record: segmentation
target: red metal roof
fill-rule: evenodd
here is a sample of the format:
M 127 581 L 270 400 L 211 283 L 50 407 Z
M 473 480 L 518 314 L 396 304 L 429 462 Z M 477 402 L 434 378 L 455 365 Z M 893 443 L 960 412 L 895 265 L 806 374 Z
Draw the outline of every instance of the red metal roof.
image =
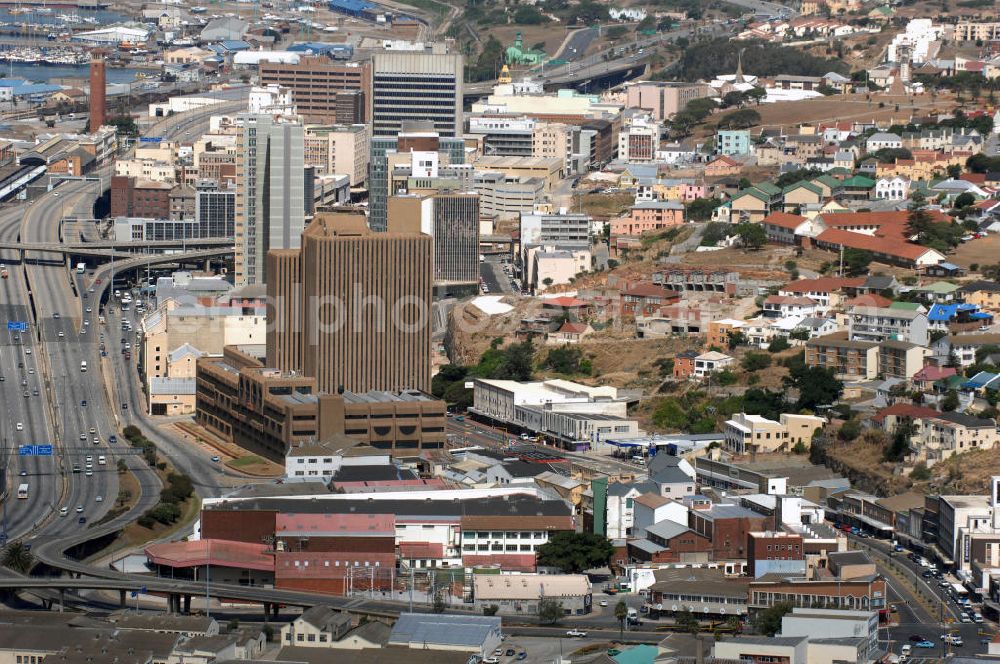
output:
M 928 417 L 935 417 L 939 415 L 938 411 L 925 407 L 902 403 L 896 403 L 877 412 L 872 419 L 881 422 L 888 416 L 900 417 L 914 419 Z
M 885 308 L 890 306 L 894 301 L 878 294 L 866 294 L 846 300 L 842 303 L 844 307 L 853 306 L 865 306 Z
M 401 558 L 428 558 L 439 559 L 444 557 L 444 547 L 442 543 L 428 542 L 400 542 L 399 546 Z
M 772 225 L 790 230 L 794 230 L 806 220 L 803 216 L 782 212 L 776 212 L 767 216 L 763 221 L 764 224 Z
M 154 564 L 180 568 L 198 567 L 209 564 L 222 567 L 232 567 L 268 571 L 274 571 L 274 558 L 266 545 L 224 540 L 209 539 L 181 542 L 172 542 L 153 544 L 145 548 L 147 559 Z
M 937 381 L 957 374 L 956 368 L 952 367 L 941 367 L 934 365 L 927 365 L 915 374 L 912 379 L 916 381 Z
M 276 517 L 276 534 L 280 536 L 295 534 L 309 536 L 379 537 L 395 536 L 395 514 L 315 514 L 279 513 Z
M 856 288 L 862 286 L 866 280 L 864 277 L 854 278 L 823 277 L 815 279 L 802 279 L 791 282 L 781 287 L 781 290 L 791 292 L 806 293 L 810 292 L 823 293 L 837 292 L 846 288 Z
M 585 301 L 571 297 L 565 296 L 541 299 L 543 306 L 558 307 L 580 307 L 587 306 L 589 303 Z

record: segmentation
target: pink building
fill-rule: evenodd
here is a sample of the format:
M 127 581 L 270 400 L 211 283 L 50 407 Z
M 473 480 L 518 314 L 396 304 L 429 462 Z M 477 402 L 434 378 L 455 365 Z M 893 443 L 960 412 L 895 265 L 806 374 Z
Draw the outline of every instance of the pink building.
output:
M 631 208 L 629 216 L 616 219 L 611 221 L 611 236 L 630 235 L 640 235 L 644 233 L 684 224 L 684 206 L 676 201 L 650 201 L 637 204 Z

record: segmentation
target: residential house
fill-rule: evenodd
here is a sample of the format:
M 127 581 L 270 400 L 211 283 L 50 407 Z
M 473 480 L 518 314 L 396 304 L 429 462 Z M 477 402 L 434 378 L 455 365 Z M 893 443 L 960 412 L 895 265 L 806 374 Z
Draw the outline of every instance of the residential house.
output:
M 710 351 L 700 355 L 695 358 L 695 366 L 694 375 L 696 378 L 703 379 L 710 376 L 714 373 L 732 365 L 735 361 L 734 358 L 723 353 L 714 351 Z
M 658 493 L 659 489 L 655 483 L 649 480 L 638 482 L 612 482 L 607 485 L 607 493 L 606 520 L 608 538 L 612 540 L 629 538 L 633 535 L 635 508 L 635 499 L 641 495 L 651 493 Z
M 686 379 L 693 376 L 695 368 L 695 360 L 699 354 L 693 350 L 686 350 L 674 356 L 673 375 L 675 379 Z
M 874 192 L 874 198 L 878 200 L 903 201 L 909 199 L 910 187 L 910 180 L 899 175 L 888 177 L 880 177 L 875 181 Z
M 869 137 L 865 144 L 866 151 L 870 154 L 883 149 L 899 149 L 903 148 L 903 141 L 902 137 L 894 133 L 886 132 L 876 132 Z
M 865 282 L 864 278 L 821 277 L 814 279 L 802 279 L 790 282 L 781 287 L 778 292 L 779 295 L 796 296 L 805 296 L 817 302 L 819 311 L 824 313 L 830 309 L 839 307 L 844 299 L 851 294 Z
M 646 529 L 654 524 L 668 521 L 687 526 L 689 507 L 680 501 L 681 495 L 673 498 L 650 492 L 639 496 L 634 501 L 635 516 L 632 532 L 632 537 L 637 538 L 645 537 Z
M 992 311 L 996 312 L 1000 312 L 1000 283 L 981 280 L 965 284 L 961 286 L 957 293 L 967 303 L 977 305 L 980 309 Z
M 946 412 L 923 418 L 918 431 L 911 441 L 911 445 L 917 448 L 918 457 L 925 457 L 934 460 L 944 460 L 955 454 L 978 449 L 992 449 L 1000 440 L 996 420 L 987 418 L 980 418 L 957 412 Z
M 699 562 L 708 560 L 711 543 L 707 537 L 693 531 L 685 524 L 679 524 L 672 521 L 663 521 L 649 526 L 645 530 L 645 538 L 628 541 L 629 558 L 637 562 L 660 563 L 675 563 L 693 561 Z
M 317 605 L 307 609 L 291 622 L 283 625 L 280 631 L 280 641 L 281 645 L 315 648 L 331 648 L 331 644 L 343 638 L 352 628 L 352 618 L 350 613 L 338 610 L 326 605 Z
M 729 156 L 724 154 L 716 157 L 709 161 L 705 166 L 704 175 L 707 177 L 721 177 L 739 175 L 743 168 L 743 164 Z
M 784 188 L 783 193 L 783 204 L 785 212 L 794 212 L 810 205 L 817 205 L 821 203 L 823 199 L 823 192 L 821 188 L 807 181 L 800 181 Z
M 978 350 L 990 346 L 1000 346 L 1000 333 L 980 333 L 978 334 L 951 334 L 935 341 L 932 345 L 935 355 L 944 358 L 953 356 L 960 367 L 969 367 L 976 362 L 976 354 Z
M 824 427 L 827 421 L 820 417 L 785 413 L 781 414 L 778 421 L 768 419 L 758 415 L 750 415 L 743 413 L 738 413 L 724 423 L 724 432 L 727 448 L 736 454 L 747 454 L 752 451 L 763 452 L 790 451 L 800 444 L 808 448 L 816 429 Z
M 675 303 L 680 299 L 680 295 L 677 291 L 651 283 L 640 283 L 622 290 L 620 294 L 620 315 L 641 316 L 648 316 L 657 312 L 664 306 Z
M 796 296 L 770 295 L 763 302 L 763 316 L 768 317 L 778 317 L 797 316 L 806 317 L 815 315 L 818 311 L 818 303 L 807 296 Z
M 650 479 L 657 487 L 657 491 L 660 495 L 677 499 L 695 494 L 696 490 L 695 478 L 696 474 L 694 469 L 689 462 L 681 457 L 662 453 L 656 455 L 649 461 L 648 470 Z
M 943 379 L 956 375 L 957 371 L 955 367 L 947 367 L 931 364 L 927 364 L 915 373 L 910 379 L 911 383 L 915 389 L 923 392 L 927 392 L 933 389 L 934 384 Z
M 770 242 L 785 244 L 800 244 L 802 238 L 813 225 L 811 221 L 802 216 L 785 212 L 775 212 L 766 216 L 761 222 Z

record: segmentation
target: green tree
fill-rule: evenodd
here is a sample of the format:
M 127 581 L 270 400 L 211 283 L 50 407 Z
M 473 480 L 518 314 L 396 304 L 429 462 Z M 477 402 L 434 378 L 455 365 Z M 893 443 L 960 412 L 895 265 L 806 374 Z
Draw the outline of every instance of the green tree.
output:
M 925 463 L 921 462 L 915 464 L 910 474 L 910 478 L 914 481 L 925 481 L 931 479 L 931 473 Z
M 513 14 L 513 21 L 518 24 L 523 25 L 540 25 L 549 21 L 548 17 L 535 7 L 530 5 L 519 5 Z
M 762 353 L 748 353 L 742 360 L 741 365 L 745 371 L 752 372 L 767 368 L 771 365 L 771 358 L 769 355 Z
M 439 614 L 445 612 L 447 605 L 444 599 L 443 593 L 439 587 L 434 593 L 432 604 L 432 611 Z
M 6 546 L 4 550 L 0 562 L 3 566 L 20 574 L 27 574 L 34 565 L 35 560 L 34 556 L 20 540 L 15 540 Z
M 941 402 L 940 407 L 943 412 L 952 412 L 956 410 L 960 404 L 959 397 L 956 390 L 949 390 L 945 395 Z
M 782 336 L 777 336 L 769 344 L 767 350 L 771 353 L 778 353 L 787 350 L 791 347 L 787 339 Z
M 730 386 L 736 383 L 737 379 L 736 375 L 728 369 L 723 369 L 715 374 L 714 378 L 717 383 L 722 386 Z
M 697 618 L 689 608 L 686 607 L 676 612 L 675 617 L 675 623 L 680 631 L 692 634 L 697 634 L 700 630 L 700 624 Z
M 728 348 L 732 350 L 740 346 L 748 345 L 749 340 L 745 333 L 738 331 L 730 331 L 727 335 L 727 340 Z
M 556 532 L 549 541 L 537 548 L 537 560 L 539 565 L 559 568 L 565 573 L 576 574 L 588 569 L 606 566 L 614 551 L 612 544 L 604 537 L 598 534 L 583 532 L 564 532 Z
M 766 233 L 760 224 L 748 223 L 741 223 L 736 226 L 736 233 L 744 247 L 751 250 L 758 250 L 763 247 L 767 240 Z
M 758 111 L 751 109 L 742 109 L 730 113 L 722 117 L 719 121 L 718 125 L 720 129 L 729 130 L 733 130 L 746 129 L 761 123 L 761 116 Z
M 757 631 L 772 638 L 781 628 L 782 618 L 787 614 L 791 613 L 793 607 L 790 602 L 781 602 L 775 604 L 768 608 L 758 612 L 754 620 Z
M 614 615 L 620 626 L 620 638 L 623 638 L 624 625 L 628 615 L 628 606 L 624 599 L 617 601 L 614 610 Z
M 816 366 L 804 366 L 792 368 L 784 381 L 791 387 L 798 389 L 799 393 L 799 398 L 795 405 L 797 410 L 805 409 L 815 411 L 818 406 L 832 404 L 838 400 L 843 390 L 843 383 L 835 377 L 834 369 Z
M 590 363 L 583 358 L 582 350 L 577 346 L 567 344 L 561 347 L 550 349 L 543 366 L 551 369 L 556 372 L 566 374 L 588 373 L 582 371 L 582 366 L 586 361 L 586 367 L 590 369 Z
M 867 273 L 869 266 L 873 259 L 872 253 L 868 251 L 854 248 L 846 248 L 843 250 L 844 272 L 846 276 L 860 276 Z
M 542 599 L 538 605 L 539 619 L 541 623 L 550 625 L 558 623 L 565 614 L 562 602 L 552 599 Z
M 711 219 L 713 211 L 722 204 L 720 200 L 713 198 L 698 198 L 687 204 L 686 214 L 689 221 L 707 221 Z
M 957 196 L 954 201 L 954 207 L 960 209 L 967 207 L 974 204 L 976 200 L 974 195 L 969 192 L 964 192 Z
M 845 422 L 838 431 L 838 439 L 845 441 L 853 441 L 861 434 L 861 423 L 856 419 L 850 419 Z

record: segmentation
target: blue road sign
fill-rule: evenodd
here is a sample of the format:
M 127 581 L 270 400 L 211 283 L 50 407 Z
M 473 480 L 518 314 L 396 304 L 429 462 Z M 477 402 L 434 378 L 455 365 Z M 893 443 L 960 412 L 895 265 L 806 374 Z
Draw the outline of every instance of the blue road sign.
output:
M 19 446 L 18 451 L 19 456 L 53 456 L 53 445 L 36 445 L 27 444 Z
M 22 332 L 27 331 L 28 327 L 27 322 L 19 321 L 8 321 L 7 326 L 8 331 L 15 331 Z
M 162 142 L 163 138 L 161 137 L 140 137 L 139 140 L 142 143 L 158 143 Z
M 139 591 L 131 591 L 130 595 L 132 599 L 133 598 L 137 598 L 139 593 L 137 592 Z

